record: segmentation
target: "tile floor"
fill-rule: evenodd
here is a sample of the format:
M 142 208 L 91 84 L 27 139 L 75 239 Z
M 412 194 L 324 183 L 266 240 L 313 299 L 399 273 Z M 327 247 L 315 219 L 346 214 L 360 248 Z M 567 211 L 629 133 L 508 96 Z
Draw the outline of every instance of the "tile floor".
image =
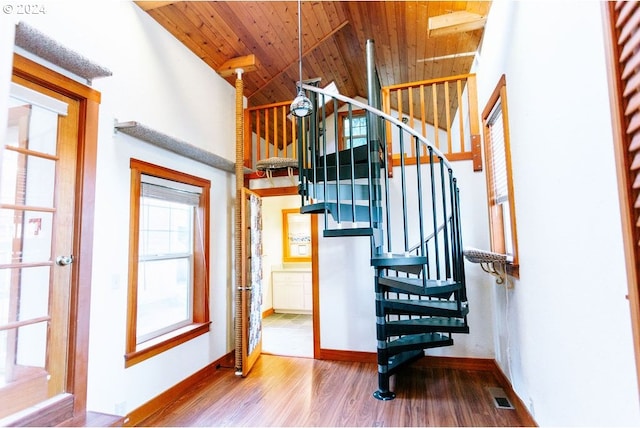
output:
M 263 319 L 263 340 L 262 349 L 263 353 L 286 356 L 313 357 L 313 345 L 312 316 L 304 314 L 295 314 L 275 313 Z

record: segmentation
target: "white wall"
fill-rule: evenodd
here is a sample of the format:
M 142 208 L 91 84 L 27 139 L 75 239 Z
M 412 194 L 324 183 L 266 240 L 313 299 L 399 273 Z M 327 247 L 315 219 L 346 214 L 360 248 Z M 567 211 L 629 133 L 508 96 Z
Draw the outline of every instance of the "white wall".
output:
M 95 226 L 89 365 L 88 409 L 109 413 L 125 414 L 232 350 L 232 263 L 231 258 L 234 182 L 232 175 L 164 151 L 113 130 L 114 120 L 125 121 L 134 120 L 229 159 L 234 160 L 235 134 L 235 89 L 131 2 L 47 2 L 45 14 L 10 16 L 10 22 L 20 18 L 55 40 L 95 62 L 111 69 L 114 76 L 95 80 L 92 86 L 103 94 L 99 120 L 98 155 L 96 175 Z M 211 332 L 127 369 L 124 364 L 129 228 L 129 158 L 135 158 L 212 180 L 210 264 L 211 268 Z M 4 106 L 10 64 L 2 60 L 0 98 Z M 13 44 L 11 36 L 0 39 L 0 53 L 5 59 Z M 11 26 L 2 24 L 2 35 Z
M 497 360 L 512 382 L 516 391 L 540 425 L 581 426 L 639 425 L 640 414 L 627 293 L 607 86 L 600 2 L 553 2 L 552 10 L 536 1 L 493 2 L 488 20 L 478 67 L 479 98 L 482 109 L 502 73 L 506 74 L 520 262 L 520 280 L 515 282 L 513 290 L 494 287 Z

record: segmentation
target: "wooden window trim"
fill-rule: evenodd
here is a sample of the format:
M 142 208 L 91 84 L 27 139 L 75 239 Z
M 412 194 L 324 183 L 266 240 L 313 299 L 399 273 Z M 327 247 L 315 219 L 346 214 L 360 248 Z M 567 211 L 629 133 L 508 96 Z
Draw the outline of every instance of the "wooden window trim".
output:
M 282 209 L 282 231 L 283 253 L 283 262 L 312 262 L 312 256 L 310 253 L 308 257 L 296 256 L 292 256 L 290 251 L 289 236 L 289 229 L 288 214 L 300 214 L 300 208 L 293 208 L 291 209 Z
M 131 158 L 130 163 L 131 174 L 130 205 L 129 275 L 128 292 L 127 325 L 125 367 L 130 367 L 210 331 L 209 298 L 209 267 L 210 187 L 210 181 L 198 177 Z M 170 332 L 148 341 L 138 344 L 136 338 L 138 263 L 140 197 L 140 187 L 142 174 L 150 175 L 188 184 L 202 188 L 200 204 L 197 208 L 198 216 L 202 221 L 202 231 L 196 226 L 196 233 L 194 257 L 193 307 L 193 322 L 189 325 Z
M 489 123 L 489 117 L 497 103 L 501 103 L 503 123 L 505 155 L 507 178 L 508 197 L 510 216 L 510 224 L 513 252 L 513 260 L 507 263 L 507 274 L 519 279 L 519 264 L 514 189 L 512 175 L 512 169 L 508 112 L 506 82 L 506 76 L 502 74 L 482 113 L 483 128 L 485 144 L 484 148 L 485 154 L 486 169 L 487 191 L 489 214 L 491 249 L 497 252 L 505 253 L 503 244 L 504 240 L 504 222 L 500 206 L 494 203 L 493 168 L 491 161 L 492 153 Z

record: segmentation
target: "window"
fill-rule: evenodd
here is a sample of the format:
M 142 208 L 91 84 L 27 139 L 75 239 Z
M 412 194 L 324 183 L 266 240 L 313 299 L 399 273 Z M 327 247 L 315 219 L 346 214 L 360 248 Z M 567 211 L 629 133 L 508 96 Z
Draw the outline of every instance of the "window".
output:
M 368 144 L 367 143 L 367 126 L 366 115 L 364 110 L 351 111 L 351 119 L 349 116 L 349 112 L 339 112 L 340 140 L 339 150 L 349 149 L 351 146 L 356 147 Z
M 130 225 L 128 325 L 126 363 L 127 367 L 180 344 L 209 330 L 208 294 L 208 261 L 209 197 L 210 181 L 131 159 L 131 200 Z
M 503 75 L 490 98 L 482 114 L 485 140 L 485 151 L 490 228 L 491 246 L 492 251 L 508 255 L 507 273 L 517 277 L 519 264 L 517 246 L 516 221 L 511 166 L 509 130 L 507 103 L 506 79 Z
M 284 262 L 311 262 L 311 216 L 307 214 L 300 214 L 300 208 L 294 208 L 290 209 L 283 209 L 282 211 L 283 259 Z

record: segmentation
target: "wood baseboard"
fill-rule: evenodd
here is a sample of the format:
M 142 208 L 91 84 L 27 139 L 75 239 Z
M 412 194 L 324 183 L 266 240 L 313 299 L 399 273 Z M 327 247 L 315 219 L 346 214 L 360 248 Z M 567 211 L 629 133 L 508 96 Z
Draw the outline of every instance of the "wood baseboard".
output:
M 262 314 L 262 318 L 265 318 L 269 316 L 274 314 L 275 312 L 276 311 L 272 308 L 265 310 Z
M 341 350 L 323 349 L 321 348 L 316 358 L 321 360 L 340 361 L 354 362 L 377 363 L 377 354 L 370 352 L 348 351 Z
M 234 368 L 234 352 L 232 351 L 185 379 L 139 407 L 130 412 L 124 419 L 123 426 L 138 426 L 143 425 L 143 422 L 157 412 L 163 409 L 196 384 L 204 379 L 214 375 L 217 370 L 222 367 Z
M 442 368 L 479 371 L 495 371 L 496 364 L 494 359 L 481 358 L 461 357 L 427 356 L 416 361 L 412 364 L 433 368 Z
M 493 370 L 508 398 L 513 404 L 518 415 L 524 422 L 522 426 L 537 427 L 538 425 L 520 398 L 515 392 L 510 381 L 495 360 L 493 360 L 494 368 Z

